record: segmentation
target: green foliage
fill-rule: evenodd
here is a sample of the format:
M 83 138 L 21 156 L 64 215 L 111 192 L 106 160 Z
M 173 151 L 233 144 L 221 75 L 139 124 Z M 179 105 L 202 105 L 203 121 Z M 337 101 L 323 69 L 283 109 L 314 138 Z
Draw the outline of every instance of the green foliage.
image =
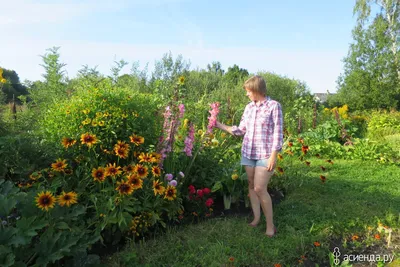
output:
M 61 63 L 60 60 L 59 47 L 55 47 L 45 50 L 49 52 L 42 56 L 43 62 L 42 66 L 45 70 L 43 76 L 46 80 L 43 82 L 37 82 L 33 83 L 29 91 L 32 99 L 34 103 L 44 108 L 53 103 L 65 99 L 67 96 L 67 87 L 66 79 L 63 68 L 64 68 L 65 64 Z
M 0 70 L 2 70 L 2 75 L 0 75 L 0 79 L 4 78 L 6 80 L 5 84 L 0 82 L 0 103 L 8 103 L 14 100 L 14 101 L 18 101 L 18 97 L 22 95 L 27 95 L 28 93 L 27 87 L 20 82 L 18 74 L 13 70 L 4 69 L 0 67 Z
M 397 1 L 382 1 L 381 9 L 374 18 L 370 18 L 371 1 L 361 0 L 357 0 L 354 11 L 358 14 L 358 23 L 353 31 L 354 42 L 350 47 L 348 56 L 344 59 L 345 65 L 345 71 L 339 78 L 338 85 L 339 83 L 338 97 L 342 103 L 346 103 L 353 109 L 359 110 L 377 108 L 388 108 L 398 106 L 398 102 L 400 91 L 399 83 L 400 79 L 399 64 L 399 50 L 398 35 L 400 26 L 399 19 L 399 13 L 395 6 Z M 367 24 L 369 17 L 371 22 Z

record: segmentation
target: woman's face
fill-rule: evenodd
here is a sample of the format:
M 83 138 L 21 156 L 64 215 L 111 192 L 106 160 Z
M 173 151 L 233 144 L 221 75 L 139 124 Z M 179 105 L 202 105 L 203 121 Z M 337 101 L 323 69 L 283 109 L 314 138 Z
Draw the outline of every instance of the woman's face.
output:
M 245 88 L 246 92 L 246 96 L 252 101 L 258 101 L 260 99 L 260 95 L 255 92 L 252 91 L 247 88 Z

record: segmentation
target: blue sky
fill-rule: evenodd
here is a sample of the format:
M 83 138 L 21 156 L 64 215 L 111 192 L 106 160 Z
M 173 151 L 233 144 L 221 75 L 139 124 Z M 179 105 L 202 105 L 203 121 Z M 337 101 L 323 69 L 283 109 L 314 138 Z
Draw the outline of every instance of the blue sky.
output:
M 357 20 L 353 16 L 354 0 L 319 1 L 315 0 L 257 1 L 228 1 L 150 0 L 142 1 L 136 0 L 90 1 L 60 0 L 12 1 L 0 0 L 0 28 L 2 39 L 0 43 L 0 66 L 15 70 L 19 75 L 21 80 L 39 80 L 43 72 L 40 55 L 44 54 L 47 48 L 59 45 L 62 62 L 66 64 L 66 70 L 69 77 L 73 78 L 82 65 L 97 66 L 99 71 L 108 75 L 114 61 L 122 59 L 130 63 L 138 61 L 142 69 L 148 62 L 150 72 L 156 60 L 160 60 L 164 54 L 170 51 L 175 58 L 180 54 L 191 63 L 191 68 L 204 68 L 213 61 L 220 61 L 224 69 L 236 64 L 252 73 L 259 71 L 268 71 L 306 82 L 312 92 L 336 92 L 336 79 L 343 71 L 342 59 L 347 55 L 349 45 L 352 41 L 351 32 Z M 131 66 L 126 66 L 123 72 L 129 72 Z

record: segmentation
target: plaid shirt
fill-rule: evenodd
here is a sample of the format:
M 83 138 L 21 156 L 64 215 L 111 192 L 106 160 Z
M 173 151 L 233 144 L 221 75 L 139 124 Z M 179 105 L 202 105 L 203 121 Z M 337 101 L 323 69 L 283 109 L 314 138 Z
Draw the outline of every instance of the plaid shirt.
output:
M 278 102 L 267 97 L 262 101 L 258 107 L 254 101 L 252 101 L 246 106 L 242 117 L 239 126 L 233 126 L 232 131 L 234 135 L 244 135 L 242 150 L 242 156 L 247 158 L 256 160 L 260 159 L 269 158 L 273 150 L 274 151 L 281 151 L 283 140 L 283 122 L 281 106 Z

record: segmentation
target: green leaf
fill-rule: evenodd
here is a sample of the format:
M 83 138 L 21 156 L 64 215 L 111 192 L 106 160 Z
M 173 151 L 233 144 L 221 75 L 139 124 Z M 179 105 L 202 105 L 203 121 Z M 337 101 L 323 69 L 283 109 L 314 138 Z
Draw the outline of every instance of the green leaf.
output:
M 58 222 L 55 227 L 58 229 L 63 230 L 65 230 L 70 229 L 70 228 L 66 222 Z

